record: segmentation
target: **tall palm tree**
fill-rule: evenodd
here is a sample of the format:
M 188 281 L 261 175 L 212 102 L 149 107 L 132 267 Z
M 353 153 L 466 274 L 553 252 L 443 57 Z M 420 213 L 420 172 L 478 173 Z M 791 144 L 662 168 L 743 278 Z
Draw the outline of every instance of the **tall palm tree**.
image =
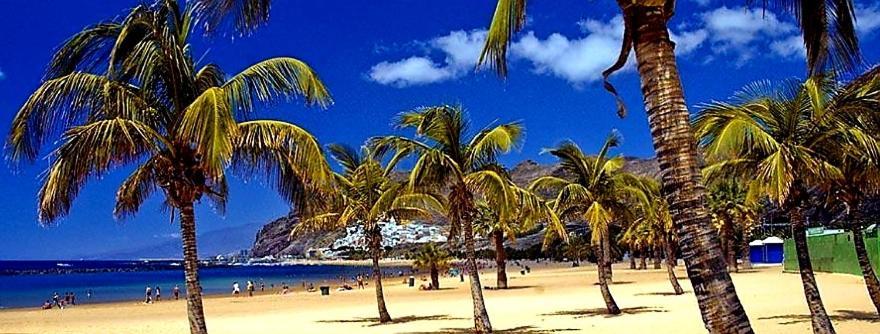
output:
M 438 247 L 433 242 L 427 244 L 416 252 L 413 256 L 413 266 L 422 269 L 428 269 L 431 279 L 432 289 L 436 290 L 440 289 L 439 272 L 449 269 L 454 258 L 446 251 Z
M 674 43 L 669 39 L 668 24 L 675 12 L 676 0 L 616 0 L 624 19 L 624 33 L 621 51 L 615 65 L 603 72 L 605 87 L 616 97 L 619 115 L 625 115 L 625 107 L 615 88 L 607 81 L 610 75 L 623 67 L 629 57 L 630 51 L 634 51 L 642 84 L 641 88 L 655 148 L 660 165 L 664 192 L 670 206 L 674 224 L 681 238 L 682 255 L 707 329 L 713 333 L 753 333 L 748 318 L 737 296 L 719 248 L 719 241 L 711 226 L 710 218 L 705 203 L 706 192 L 701 184 L 698 154 L 689 125 L 689 115 L 675 58 Z M 762 2 L 765 6 L 771 3 L 794 16 L 802 31 L 807 52 L 807 63 L 810 74 L 819 73 L 830 64 L 847 70 L 859 62 L 858 42 L 854 26 L 854 8 L 852 0 L 777 0 Z M 498 0 L 482 53 L 477 65 L 488 64 L 502 76 L 507 76 L 507 51 L 515 33 L 525 27 L 527 0 Z
M 498 212 L 500 219 L 508 219 L 514 212 L 509 199 L 516 195 L 509 181 L 502 174 L 503 168 L 495 161 L 498 155 L 509 151 L 519 144 L 524 130 L 521 124 L 515 122 L 486 127 L 471 136 L 464 112 L 460 106 L 443 105 L 422 108 L 402 113 L 397 120 L 397 127 L 415 130 L 416 137 L 390 136 L 373 138 L 370 145 L 379 151 L 390 150 L 395 152 L 391 159 L 390 167 L 403 158 L 414 155 L 418 158 L 410 173 L 409 184 L 413 189 L 446 190 L 446 215 L 449 222 L 451 239 L 462 237 L 474 308 L 475 331 L 479 333 L 491 333 L 492 329 L 483 298 L 482 289 L 476 265 L 473 222 L 477 200 L 484 200 L 492 204 Z
M 707 180 L 709 184 L 709 197 L 708 204 L 713 220 L 716 224 L 721 242 L 722 251 L 725 255 L 725 259 L 729 271 L 739 271 L 736 257 L 735 238 L 734 234 L 737 221 L 740 217 L 739 213 L 740 205 L 744 202 L 746 194 L 746 190 L 742 180 L 730 178 L 719 180 Z
M 334 173 L 338 197 L 329 210 L 306 217 L 291 231 L 292 235 L 320 230 L 343 230 L 351 226 L 359 226 L 364 230 L 367 246 L 372 262 L 372 273 L 376 295 L 380 323 L 386 323 L 392 320 L 385 303 L 383 291 L 380 261 L 383 252 L 382 241 L 381 224 L 391 219 L 399 221 L 421 217 L 427 218 L 443 206 L 433 195 L 409 192 L 404 183 L 393 180 L 380 162 L 381 156 L 376 156 L 372 151 L 365 147 L 359 151 L 347 146 L 335 144 L 329 146 L 330 153 L 343 169 L 342 173 Z
M 223 210 L 227 197 L 226 169 L 231 165 L 245 177 L 261 172 L 288 201 L 299 202 L 304 192 L 323 189 L 330 178 L 330 172 L 316 139 L 301 127 L 281 121 L 251 120 L 258 103 L 302 96 L 308 104 L 327 105 L 331 100 L 326 88 L 309 66 L 295 58 L 274 58 L 260 62 L 231 77 L 226 76 L 218 65 L 210 64 L 196 69 L 189 40 L 194 12 L 192 5 L 181 10 L 175 1 L 158 1 L 152 5 L 135 7 L 124 19 L 95 25 L 79 32 L 61 46 L 50 63 L 45 79 L 20 109 L 13 121 L 7 143 L 7 154 L 12 162 L 32 161 L 39 157 L 43 142 L 63 131 L 61 142 L 50 154 L 51 163 L 39 193 L 38 220 L 47 225 L 67 214 L 80 189 L 92 178 L 98 178 L 121 166 L 137 164 L 135 170 L 118 189 L 114 214 L 119 219 L 136 213 L 146 198 L 159 189 L 163 191 L 166 205 L 179 214 L 190 327 L 191 333 L 206 333 L 199 280 L 194 206 L 205 196 Z
M 506 252 L 504 248 L 505 238 L 515 242 L 517 234 L 534 229 L 540 221 L 548 224 L 545 233 L 550 234 L 545 237 L 545 245 L 556 237 L 567 239 L 567 235 L 564 232 L 564 227 L 556 214 L 539 196 L 517 186 L 511 182 L 510 186 L 516 194 L 507 200 L 513 201 L 508 205 L 514 213 L 506 219 L 501 219 L 493 204 L 485 201 L 477 201 L 474 224 L 477 231 L 481 234 L 488 236 L 491 240 L 495 251 L 497 275 L 496 284 L 496 289 L 508 289 L 508 280 L 506 270 Z
M 714 102 L 703 107 L 694 121 L 696 132 L 711 164 L 704 170 L 710 180 L 715 175 L 733 175 L 751 181 L 749 191 L 760 193 L 788 212 L 806 299 L 812 315 L 813 330 L 817 333 L 833 333 L 834 329 L 823 306 L 814 275 L 807 246 L 804 212 L 810 189 L 841 178 L 841 171 L 830 158 L 833 151 L 849 142 L 854 131 L 841 120 L 851 111 L 852 101 L 845 103 L 846 96 L 835 94 L 834 82 L 826 78 L 815 76 L 803 83 L 789 82 L 778 89 L 773 89 L 766 82 L 749 86 L 728 102 Z
M 598 267 L 599 284 L 609 314 L 619 314 L 620 310 L 613 298 L 607 284 L 610 253 L 610 242 L 609 227 L 616 221 L 630 220 L 631 213 L 628 199 L 632 197 L 631 192 L 641 182 L 636 176 L 621 170 L 624 165 L 624 160 L 621 156 L 609 158 L 609 151 L 619 144 L 619 137 L 613 133 L 606 140 L 602 148 L 596 156 L 586 156 L 574 142 L 564 142 L 557 147 L 546 151 L 560 159 L 561 169 L 575 176 L 573 181 L 554 176 L 544 176 L 534 180 L 529 187 L 532 191 L 540 192 L 550 190 L 558 193 L 553 201 L 554 209 L 560 217 L 567 218 L 575 217 L 588 223 L 599 260 Z

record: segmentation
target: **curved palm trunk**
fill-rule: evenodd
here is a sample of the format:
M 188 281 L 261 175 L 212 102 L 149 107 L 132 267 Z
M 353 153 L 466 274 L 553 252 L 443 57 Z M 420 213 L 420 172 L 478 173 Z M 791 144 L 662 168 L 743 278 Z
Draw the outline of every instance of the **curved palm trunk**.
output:
M 673 288 L 675 294 L 680 295 L 684 293 L 684 292 L 677 279 L 676 275 L 674 271 L 676 261 L 675 256 L 675 251 L 672 245 L 672 243 L 667 241 L 666 244 L 666 264 L 669 281 Z
M 606 243 L 603 237 L 595 251 L 600 254 L 598 255 L 599 262 L 597 266 L 597 275 L 601 293 L 607 309 L 608 314 L 619 314 L 620 310 L 611 294 L 608 286 L 607 273 L 607 268 L 605 264 L 605 246 L 601 244 L 606 244 Z
M 791 227 L 793 238 L 794 238 L 799 270 L 806 299 L 811 315 L 813 332 L 817 334 L 833 334 L 835 331 L 822 302 L 817 283 L 814 276 L 807 241 L 804 218 L 801 206 L 795 206 L 790 212 Z
M 370 238 L 370 253 L 372 261 L 372 274 L 373 276 L 379 316 L 379 322 L 384 323 L 391 322 L 392 320 L 385 303 L 382 282 L 382 275 L 379 261 L 380 261 L 382 249 L 381 248 L 381 232 L 376 228 L 375 228 Z
M 639 265 L 638 269 L 641 270 L 646 270 L 647 268 L 647 261 L 645 255 L 646 254 L 641 254 L 640 260 L 639 261 Z
M 610 238 L 609 234 L 610 232 L 606 229 L 602 236 L 602 249 L 601 256 L 602 258 L 601 265 L 604 266 L 604 272 L 605 280 L 609 283 L 613 283 L 612 261 L 611 258 Z
M 705 190 L 702 184 L 697 150 L 682 89 L 674 53 L 674 43 L 670 41 L 666 23 L 672 15 L 671 9 L 663 6 L 629 5 L 629 1 L 620 1 L 632 34 L 634 47 L 648 119 L 662 175 L 663 192 L 670 205 L 670 211 L 678 233 L 685 265 L 707 329 L 712 333 L 753 333 L 749 320 L 739 300 L 719 249 L 720 244 L 716 233 L 711 226 L 706 206 Z
M 466 251 L 466 263 L 470 280 L 470 285 L 473 302 L 474 312 L 475 332 L 480 334 L 487 333 L 492 333 L 492 329 L 488 314 L 483 297 L 479 274 L 476 263 L 476 256 L 473 232 L 473 224 L 468 218 L 462 222 L 464 236 L 464 240 Z
M 207 334 L 207 330 L 202 301 L 201 288 L 198 273 L 198 256 L 196 242 L 196 232 L 193 203 L 189 202 L 180 207 L 180 221 L 181 237 L 183 248 L 185 281 L 186 287 L 187 311 L 191 334 Z
M 504 243 L 504 238 L 503 231 L 497 230 L 492 232 L 492 236 L 495 248 L 495 256 L 497 271 L 497 282 L 496 289 L 508 289 L 508 280 L 506 272 L 506 255 L 503 243 Z
M 473 223 L 471 219 L 471 211 L 473 200 L 472 195 L 463 184 L 457 184 L 453 189 L 449 196 L 452 209 L 450 220 L 462 228 L 463 240 L 465 248 L 466 263 L 465 268 L 468 272 L 471 292 L 473 304 L 475 332 L 479 334 L 492 333 L 492 328 L 487 311 L 485 306 L 479 274 L 476 263 L 476 256 L 473 227 Z
M 432 285 L 434 290 L 438 290 L 440 288 L 439 277 L 439 271 L 437 267 L 436 263 L 431 263 L 430 270 L 430 277 L 431 275 Z
M 863 233 L 858 227 L 853 227 L 851 231 L 853 235 L 854 248 L 858 259 L 869 295 L 879 315 L 880 313 L 880 283 L 871 264 L 866 250 Z

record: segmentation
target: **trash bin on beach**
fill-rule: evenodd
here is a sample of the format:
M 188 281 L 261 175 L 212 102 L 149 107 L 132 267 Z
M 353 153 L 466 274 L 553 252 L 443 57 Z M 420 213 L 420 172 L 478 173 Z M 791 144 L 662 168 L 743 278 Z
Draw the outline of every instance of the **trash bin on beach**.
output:
M 324 296 L 326 296 L 330 294 L 330 287 L 325 285 L 326 286 L 320 286 L 321 295 Z
M 408 286 L 410 287 L 414 287 L 415 283 L 415 277 L 413 276 L 409 276 L 408 281 Z

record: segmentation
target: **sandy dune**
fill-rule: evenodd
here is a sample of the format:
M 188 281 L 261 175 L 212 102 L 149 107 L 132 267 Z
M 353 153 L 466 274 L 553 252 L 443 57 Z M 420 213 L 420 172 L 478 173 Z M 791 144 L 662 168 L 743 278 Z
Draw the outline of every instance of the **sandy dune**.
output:
M 595 267 L 555 268 L 536 265 L 531 274 L 525 276 L 512 272 L 511 289 L 504 291 L 485 290 L 489 311 L 494 327 L 502 333 L 705 333 L 689 282 L 683 279 L 682 284 L 689 293 L 674 297 L 663 270 L 633 271 L 621 266 L 615 268 L 612 291 L 624 314 L 613 317 L 603 315 L 603 303 L 597 287 Z M 395 278 L 387 280 L 386 297 L 391 315 L 397 319 L 395 323 L 378 326 L 373 322 L 376 311 L 373 289 L 344 292 L 333 291 L 329 297 L 299 291 L 290 295 L 264 295 L 251 298 L 207 298 L 206 307 L 209 331 L 213 333 L 465 333 L 471 325 L 472 308 L 467 284 L 451 278 L 442 280 L 443 291 L 420 291 L 405 286 Z M 80 306 L 63 310 L 8 310 L 0 312 L 0 333 L 188 333 L 184 300 L 145 305 L 135 302 Z M 782 273 L 780 267 L 771 267 L 733 275 L 737 289 L 757 333 L 810 333 L 809 313 L 803 298 L 799 275 Z M 876 317 L 860 277 L 834 274 L 817 274 L 823 298 L 839 333 L 880 333 L 880 318 Z M 483 275 L 483 284 L 494 286 L 494 273 L 488 272 Z

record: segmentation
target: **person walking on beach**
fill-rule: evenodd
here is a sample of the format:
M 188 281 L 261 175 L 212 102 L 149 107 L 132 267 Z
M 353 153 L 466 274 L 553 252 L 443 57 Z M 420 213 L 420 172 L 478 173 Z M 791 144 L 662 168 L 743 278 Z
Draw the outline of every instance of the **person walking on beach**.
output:
M 233 282 L 233 287 L 232 285 L 233 290 L 232 292 L 233 296 L 238 297 L 240 293 L 240 287 L 238 282 L 236 281 L 237 282 Z
M 91 300 L 93 293 L 92 289 L 88 289 L 87 292 L 87 300 Z
M 253 297 L 254 289 L 255 291 L 255 286 L 253 282 L 249 280 L 250 281 L 247 281 L 246 287 L 248 294 L 249 297 Z
M 53 295 L 52 300 L 53 306 L 58 306 L 59 308 L 63 308 L 60 302 L 60 297 L 58 293 L 59 292 L 54 292 Z
M 144 302 L 145 304 L 149 304 L 152 303 L 152 288 L 148 285 L 145 290 L 145 298 Z
M 155 296 L 155 301 L 161 301 L 161 290 L 159 286 L 156 286 L 155 288 L 155 292 L 156 298 Z
M 76 305 L 76 297 L 74 292 L 71 292 L 70 295 L 70 304 L 72 305 Z
M 262 294 L 265 290 L 265 284 L 261 279 L 260 286 L 261 292 Z
M 359 274 L 356 278 L 357 284 L 359 289 L 363 289 L 365 288 L 364 283 L 364 279 L 363 275 Z
M 172 291 L 174 300 L 179 300 L 179 298 L 180 290 L 178 285 L 175 285 Z

